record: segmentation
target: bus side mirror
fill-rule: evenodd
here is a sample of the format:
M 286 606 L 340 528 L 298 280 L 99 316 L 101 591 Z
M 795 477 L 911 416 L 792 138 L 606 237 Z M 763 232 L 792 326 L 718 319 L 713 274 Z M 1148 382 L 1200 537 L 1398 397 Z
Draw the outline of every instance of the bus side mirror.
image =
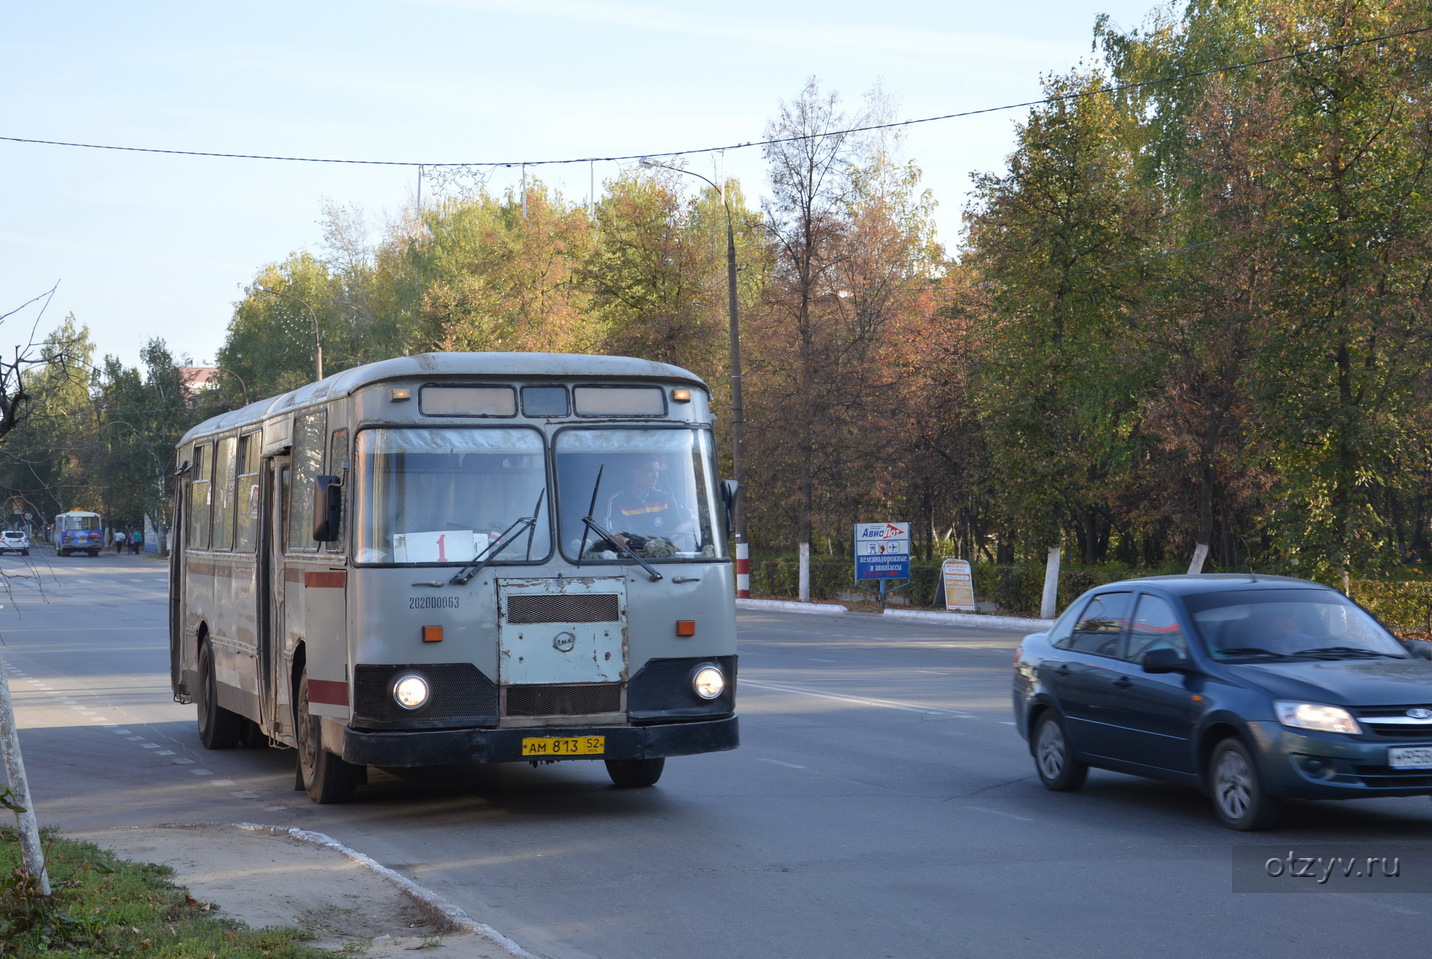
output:
M 723 504 L 725 517 L 725 527 L 727 536 L 733 535 L 734 529 L 735 504 L 740 492 L 738 483 L 733 480 L 723 480 L 720 485 L 721 496 Z
M 313 512 L 314 521 L 313 540 L 320 542 L 332 542 L 338 539 L 341 525 L 342 489 L 340 476 L 331 475 L 319 475 L 315 477 Z

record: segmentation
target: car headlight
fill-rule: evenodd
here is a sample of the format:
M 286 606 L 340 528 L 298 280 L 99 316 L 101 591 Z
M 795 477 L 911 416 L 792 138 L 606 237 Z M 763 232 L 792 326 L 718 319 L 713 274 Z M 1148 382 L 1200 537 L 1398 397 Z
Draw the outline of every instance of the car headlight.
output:
M 425 705 L 430 696 L 430 686 L 425 677 L 416 673 L 406 673 L 396 679 L 392 686 L 392 692 L 395 702 L 405 710 L 416 710 Z
M 717 698 L 723 693 L 725 686 L 725 680 L 724 675 L 720 669 L 713 665 L 705 665 L 696 670 L 692 678 L 692 685 L 695 692 L 699 697 L 705 700 L 713 700 Z
M 1361 734 L 1360 726 L 1348 711 L 1342 707 L 1310 703 L 1286 702 L 1275 702 L 1274 706 L 1277 717 L 1281 723 L 1287 726 L 1318 731 L 1357 735 Z

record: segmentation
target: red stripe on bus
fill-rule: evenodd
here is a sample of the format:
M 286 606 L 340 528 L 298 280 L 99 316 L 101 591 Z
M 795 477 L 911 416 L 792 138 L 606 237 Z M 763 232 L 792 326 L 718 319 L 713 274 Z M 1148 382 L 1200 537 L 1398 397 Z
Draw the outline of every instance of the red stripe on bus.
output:
M 309 571 L 304 573 L 303 583 L 306 587 L 315 588 L 344 588 L 346 584 L 346 571 Z
M 318 703 L 326 705 L 349 706 L 347 682 L 337 681 L 316 680 L 309 678 L 308 683 L 308 694 L 310 703 Z

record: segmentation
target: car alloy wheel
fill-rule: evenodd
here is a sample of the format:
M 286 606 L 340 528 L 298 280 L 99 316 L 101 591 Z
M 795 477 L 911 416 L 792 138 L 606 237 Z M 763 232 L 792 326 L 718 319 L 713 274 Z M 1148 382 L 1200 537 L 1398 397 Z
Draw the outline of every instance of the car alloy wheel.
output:
M 1265 829 L 1276 821 L 1279 811 L 1277 801 L 1266 795 L 1263 791 L 1256 765 L 1246 746 L 1238 738 L 1228 738 L 1218 744 L 1211 759 L 1209 780 L 1215 811 L 1223 824 L 1235 830 L 1250 831 Z
M 1034 756 L 1037 771 L 1043 784 L 1052 791 L 1075 791 L 1084 783 L 1089 766 L 1070 757 L 1068 744 L 1061 724 L 1053 712 L 1046 712 L 1040 716 L 1036 726 Z

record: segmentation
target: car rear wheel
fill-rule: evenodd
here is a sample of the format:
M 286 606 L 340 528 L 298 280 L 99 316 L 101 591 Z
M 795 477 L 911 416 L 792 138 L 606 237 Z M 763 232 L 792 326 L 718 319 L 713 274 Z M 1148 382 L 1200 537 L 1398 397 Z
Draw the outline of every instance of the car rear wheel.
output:
M 1034 741 L 1034 759 L 1039 777 L 1044 785 L 1052 791 L 1071 791 L 1079 789 L 1085 781 L 1088 771 L 1087 765 L 1072 758 L 1069 754 L 1069 746 L 1062 725 L 1055 714 L 1046 711 L 1040 717 L 1036 725 Z
M 1238 738 L 1228 738 L 1219 743 L 1211 756 L 1209 766 L 1209 782 L 1215 812 L 1222 823 L 1229 828 L 1241 831 L 1254 831 L 1269 828 L 1277 819 L 1280 811 L 1278 802 L 1264 793 L 1256 764 L 1246 745 Z

